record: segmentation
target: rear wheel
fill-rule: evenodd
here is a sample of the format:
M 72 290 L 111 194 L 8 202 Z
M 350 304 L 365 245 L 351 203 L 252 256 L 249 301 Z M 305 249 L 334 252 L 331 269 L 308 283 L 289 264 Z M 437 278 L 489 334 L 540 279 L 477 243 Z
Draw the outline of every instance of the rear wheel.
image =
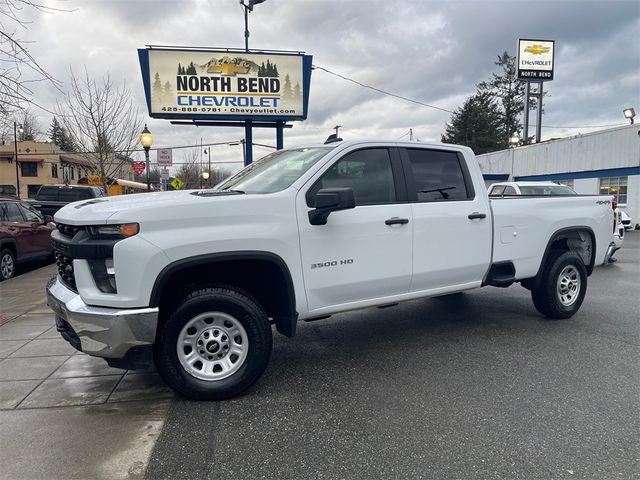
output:
M 155 360 L 159 373 L 170 386 L 186 397 L 196 400 L 221 400 L 236 396 L 254 384 L 265 370 L 271 353 L 272 339 L 271 327 L 266 314 L 259 304 L 248 294 L 232 287 L 211 287 L 192 292 L 175 310 L 161 328 L 155 347 Z
M 0 253 L 0 281 L 5 280 L 12 278 L 15 274 L 16 264 L 15 255 L 11 250 L 7 249 L 3 249 Z
M 571 317 L 578 311 L 584 299 L 587 287 L 587 275 L 586 268 L 580 256 L 574 252 L 566 251 L 553 252 L 546 265 L 541 284 L 531 291 L 533 303 L 538 311 L 549 318 L 562 319 Z

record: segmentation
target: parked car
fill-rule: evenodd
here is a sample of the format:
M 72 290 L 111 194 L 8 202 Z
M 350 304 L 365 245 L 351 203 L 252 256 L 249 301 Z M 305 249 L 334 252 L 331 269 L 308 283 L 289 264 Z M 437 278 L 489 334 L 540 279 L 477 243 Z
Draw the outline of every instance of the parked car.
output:
M 490 185 L 488 190 L 490 198 L 497 198 L 513 196 L 550 196 L 573 195 L 579 195 L 571 187 L 553 182 L 524 182 L 503 182 Z M 629 220 L 627 224 L 631 223 L 630 219 L 626 213 L 620 210 L 616 205 L 614 199 L 614 222 L 612 234 L 612 240 L 615 245 L 614 253 L 622 247 L 624 239 L 625 226 L 623 221 L 625 215 Z M 612 254 L 610 261 L 615 263 L 615 259 Z
M 76 185 L 42 185 L 38 191 L 35 198 L 26 200 L 30 205 L 39 211 L 44 215 L 49 215 L 53 217 L 59 209 L 68 204 L 77 201 L 95 198 L 103 196 L 102 190 L 96 186 Z
M 44 216 L 24 202 L 17 199 L 7 198 L 0 198 L 0 281 L 12 278 L 15 274 L 17 264 L 28 261 L 52 257 L 51 234 L 55 227 L 50 216 Z
M 254 384 L 267 367 L 272 345 L 272 323 L 283 336 L 294 337 L 298 320 L 317 320 L 337 313 L 374 306 L 385 307 L 417 298 L 442 296 L 485 286 L 506 287 L 517 282 L 530 291 L 534 307 L 544 316 L 560 320 L 575 315 L 585 298 L 588 276 L 612 254 L 611 229 L 614 216 L 611 196 L 518 197 L 489 200 L 477 159 L 468 147 L 410 142 L 357 141 L 276 151 L 252 164 L 211 190 L 180 191 L 113 197 L 66 206 L 55 215 L 58 228 L 51 234 L 60 270 L 47 287 L 48 304 L 55 312 L 58 329 L 71 345 L 91 355 L 103 357 L 113 366 L 143 368 L 154 358 L 159 373 L 172 388 L 193 399 L 219 400 L 236 396 Z
M 624 229 L 629 230 L 633 230 L 636 226 L 632 223 L 632 219 L 625 211 L 621 210 L 620 211 L 620 221 L 624 228 Z

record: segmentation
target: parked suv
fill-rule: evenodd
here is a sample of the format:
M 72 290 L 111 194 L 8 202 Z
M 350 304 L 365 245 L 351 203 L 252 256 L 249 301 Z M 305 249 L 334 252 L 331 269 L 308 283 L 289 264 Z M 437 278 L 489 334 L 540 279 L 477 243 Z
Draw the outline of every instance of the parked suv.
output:
M 55 228 L 51 217 L 44 216 L 27 204 L 17 199 L 7 198 L 0 198 L 0 281 L 8 279 L 15 275 L 16 265 L 25 261 L 41 259 L 52 256 L 52 248 L 50 239 L 51 233 Z

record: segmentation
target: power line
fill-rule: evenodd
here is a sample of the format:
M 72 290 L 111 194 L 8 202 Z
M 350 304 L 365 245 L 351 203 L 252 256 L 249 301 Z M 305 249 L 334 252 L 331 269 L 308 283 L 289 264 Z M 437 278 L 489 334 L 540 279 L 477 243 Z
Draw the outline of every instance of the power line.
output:
M 90 151 L 72 152 L 62 151 L 57 152 L 19 152 L 19 156 L 26 156 L 28 157 L 42 155 L 79 155 L 100 153 L 104 152 Z M 164 149 L 175 149 L 196 148 L 200 148 L 200 144 L 193 145 L 166 146 L 150 148 L 150 151 L 154 151 Z M 226 145 L 232 146 L 241 145 L 242 140 L 233 140 L 230 141 L 202 144 L 202 147 Z M 120 153 L 126 153 L 143 152 L 145 149 L 134 149 L 130 150 L 115 150 L 109 153 L 119 154 Z M 12 150 L 6 150 L 7 154 L 11 154 L 11 157 L 15 156 Z M 5 151 L 0 150 L 0 154 L 5 152 Z
M 373 86 L 365 84 L 354 79 L 338 73 L 317 65 L 313 65 L 313 69 L 317 69 L 325 72 L 347 81 L 382 94 L 400 99 L 409 102 L 448 113 L 454 114 L 456 112 L 433 105 L 413 99 L 401 95 L 395 94 Z M 604 128 L 620 126 L 625 124 L 610 124 L 608 125 L 591 125 L 569 126 L 560 126 L 544 125 L 545 128 L 565 128 L 569 129 L 582 128 Z M 506 115 L 500 112 L 501 117 Z M 535 125 L 531 125 L 530 126 L 535 127 Z
M 383 94 L 426 107 L 453 114 L 455 112 L 436 106 L 432 105 L 400 95 L 392 93 L 370 85 L 365 84 L 354 79 L 350 78 L 317 65 L 313 65 L 313 69 L 318 69 L 347 81 L 351 82 L 360 86 Z

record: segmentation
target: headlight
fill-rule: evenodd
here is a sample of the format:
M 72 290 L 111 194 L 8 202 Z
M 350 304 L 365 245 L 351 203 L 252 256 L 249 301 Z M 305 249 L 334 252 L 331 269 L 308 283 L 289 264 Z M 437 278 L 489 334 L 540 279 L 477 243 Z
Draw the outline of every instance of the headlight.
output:
M 125 238 L 133 236 L 139 232 L 139 224 L 135 223 L 129 223 L 125 224 L 120 224 L 96 226 L 91 226 L 87 228 L 91 236 L 95 238 Z

